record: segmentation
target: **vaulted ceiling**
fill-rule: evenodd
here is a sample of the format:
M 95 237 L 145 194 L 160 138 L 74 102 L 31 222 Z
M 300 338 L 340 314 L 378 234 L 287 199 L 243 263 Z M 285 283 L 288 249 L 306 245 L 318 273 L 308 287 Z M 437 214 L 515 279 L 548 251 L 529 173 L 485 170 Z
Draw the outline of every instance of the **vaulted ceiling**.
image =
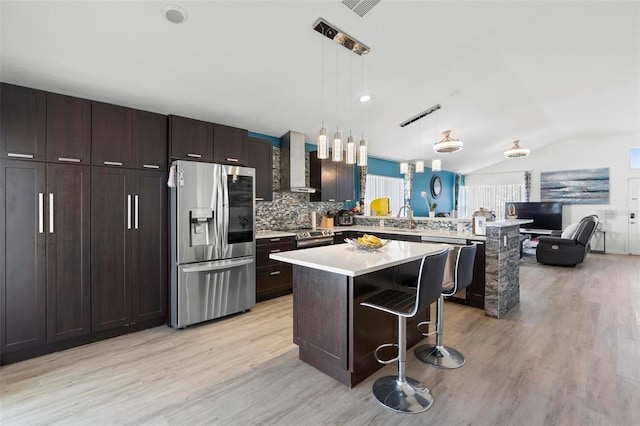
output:
M 235 126 L 278 137 L 290 129 L 306 133 L 307 142 L 314 143 L 323 119 L 331 134 L 336 127 L 368 140 L 370 155 L 394 160 L 433 159 L 432 145 L 447 128 L 465 143 L 463 151 L 443 157 L 443 169 L 466 174 L 505 160 L 502 154 L 516 138 L 533 151 L 545 145 L 600 135 L 604 143 L 615 134 L 640 132 L 640 3 L 636 1 L 417 1 L 383 0 L 362 18 L 338 1 L 171 1 L 187 9 L 188 19 L 180 25 L 168 22 L 161 12 L 166 2 L 146 1 L 1 1 L 0 6 L 1 32 L 0 79 L 9 82 L 168 114 L 172 113 Z M 362 58 L 316 33 L 311 27 L 320 16 L 372 49 Z M 437 103 L 442 109 L 403 129 L 398 124 Z M 357 101 L 363 89 L 374 96 L 367 105 Z

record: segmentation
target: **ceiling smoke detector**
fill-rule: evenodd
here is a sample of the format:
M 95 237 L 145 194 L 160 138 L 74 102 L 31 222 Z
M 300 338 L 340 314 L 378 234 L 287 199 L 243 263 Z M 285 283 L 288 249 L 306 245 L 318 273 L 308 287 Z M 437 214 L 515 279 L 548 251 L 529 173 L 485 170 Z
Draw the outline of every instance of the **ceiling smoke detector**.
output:
M 177 24 L 184 23 L 187 19 L 188 15 L 185 9 L 179 5 L 171 4 L 167 4 L 162 8 L 162 13 L 165 18 L 172 23 Z
M 343 0 L 342 3 L 343 4 L 355 13 L 361 17 L 363 17 L 367 13 L 375 6 L 381 1 L 379 0 Z
M 313 29 L 321 34 L 343 46 L 349 50 L 359 55 L 363 55 L 369 53 L 370 49 L 362 43 L 338 29 L 334 26 L 326 21 L 322 18 L 320 18 L 313 24 Z

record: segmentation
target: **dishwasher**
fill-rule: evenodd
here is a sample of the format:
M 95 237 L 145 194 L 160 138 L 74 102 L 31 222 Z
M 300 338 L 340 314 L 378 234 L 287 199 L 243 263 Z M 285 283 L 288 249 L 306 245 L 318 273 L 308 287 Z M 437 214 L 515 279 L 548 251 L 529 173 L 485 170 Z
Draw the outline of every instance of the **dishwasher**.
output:
M 443 243 L 453 247 L 453 249 L 449 251 L 443 279 L 443 283 L 454 282 L 455 276 L 456 261 L 460 247 L 468 245 L 466 239 L 462 238 L 432 236 L 422 236 L 420 240 L 424 243 Z M 468 287 L 459 291 L 453 295 L 445 298 L 445 300 L 463 304 L 469 304 L 469 298 L 468 291 L 469 287 Z

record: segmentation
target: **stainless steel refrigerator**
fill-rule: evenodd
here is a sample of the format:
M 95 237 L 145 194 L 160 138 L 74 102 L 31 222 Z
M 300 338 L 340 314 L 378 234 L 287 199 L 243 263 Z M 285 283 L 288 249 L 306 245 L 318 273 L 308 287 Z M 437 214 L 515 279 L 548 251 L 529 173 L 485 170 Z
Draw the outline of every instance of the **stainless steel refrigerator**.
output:
M 178 328 L 247 310 L 255 305 L 255 179 L 255 170 L 251 168 L 189 161 L 173 161 L 172 166 L 173 185 L 170 198 L 171 218 L 171 325 Z

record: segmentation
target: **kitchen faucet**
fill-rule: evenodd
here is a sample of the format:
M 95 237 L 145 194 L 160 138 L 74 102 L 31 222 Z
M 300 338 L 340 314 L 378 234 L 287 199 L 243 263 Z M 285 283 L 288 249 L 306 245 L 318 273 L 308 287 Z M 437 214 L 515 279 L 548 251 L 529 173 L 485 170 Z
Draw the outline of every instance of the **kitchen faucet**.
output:
M 408 210 L 409 228 L 413 229 L 417 227 L 417 224 L 413 218 L 413 212 L 409 204 L 408 204 L 401 206 L 396 217 L 399 218 L 402 212 L 405 208 Z

